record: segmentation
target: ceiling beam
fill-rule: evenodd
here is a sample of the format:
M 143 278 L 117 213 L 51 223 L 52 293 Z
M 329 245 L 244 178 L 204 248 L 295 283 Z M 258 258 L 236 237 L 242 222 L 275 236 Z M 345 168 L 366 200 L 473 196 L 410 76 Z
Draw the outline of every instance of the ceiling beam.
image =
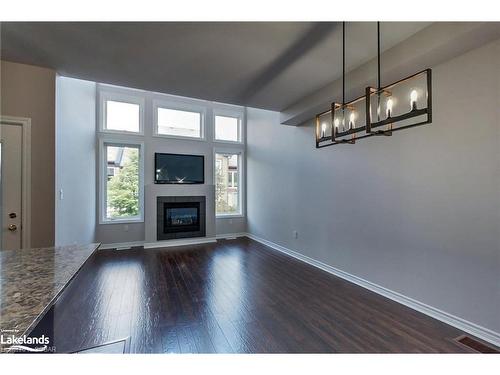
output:
M 293 43 L 280 55 L 275 59 L 254 78 L 250 83 L 237 97 L 237 101 L 241 103 L 245 103 L 266 87 L 277 77 L 285 71 L 289 67 L 295 63 L 299 58 L 306 54 L 320 43 L 330 34 L 331 34 L 340 23 L 328 22 L 320 22 L 314 24 L 297 40 Z

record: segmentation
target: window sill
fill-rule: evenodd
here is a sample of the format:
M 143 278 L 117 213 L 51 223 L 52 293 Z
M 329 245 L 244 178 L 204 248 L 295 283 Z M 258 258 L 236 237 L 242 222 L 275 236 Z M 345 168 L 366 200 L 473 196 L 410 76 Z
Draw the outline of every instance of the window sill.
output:
M 244 145 L 244 142 L 242 141 L 236 141 L 220 140 L 214 139 L 213 142 L 219 144 L 233 145 L 237 145 L 239 146 Z
M 144 223 L 144 219 L 140 218 L 141 219 L 129 219 L 109 220 L 102 220 L 102 218 L 99 222 L 100 225 L 117 224 L 129 224 L 140 223 Z
M 161 138 L 165 138 L 177 140 L 191 141 L 206 142 L 206 138 L 204 137 L 195 137 L 183 136 L 179 136 L 163 134 L 154 133 L 153 136 L 154 137 Z
M 137 132 L 132 131 L 118 130 L 114 130 L 110 129 L 100 128 L 99 131 L 99 133 L 104 134 L 119 135 L 132 136 L 144 136 L 144 132 L 142 130 Z
M 226 219 L 241 218 L 245 218 L 245 215 L 243 214 L 218 214 L 220 215 L 216 215 L 216 219 Z

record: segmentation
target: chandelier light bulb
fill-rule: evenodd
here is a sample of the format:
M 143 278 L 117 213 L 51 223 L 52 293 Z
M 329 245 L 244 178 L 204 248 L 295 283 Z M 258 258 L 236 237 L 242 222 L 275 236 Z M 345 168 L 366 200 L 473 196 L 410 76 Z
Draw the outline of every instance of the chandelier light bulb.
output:
M 354 128 L 355 113 L 353 112 L 351 112 L 349 120 L 349 127 L 350 129 Z
M 339 120 L 337 117 L 334 121 L 334 125 L 337 130 L 339 127 Z
M 387 101 L 386 106 L 387 113 L 387 117 L 391 117 L 392 113 L 393 105 L 393 101 L 390 97 Z
M 323 138 L 325 136 L 326 132 L 326 123 L 322 123 L 321 130 L 321 137 Z
M 418 94 L 416 90 L 412 90 L 410 96 L 411 111 L 412 110 L 416 110 L 417 108 L 417 104 Z

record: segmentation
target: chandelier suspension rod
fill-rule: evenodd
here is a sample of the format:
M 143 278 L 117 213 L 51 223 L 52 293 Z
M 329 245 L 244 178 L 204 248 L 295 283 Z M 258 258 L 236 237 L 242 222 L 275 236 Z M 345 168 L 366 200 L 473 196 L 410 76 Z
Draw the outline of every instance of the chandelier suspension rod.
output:
M 380 47 L 381 43 L 380 42 L 380 22 L 377 22 L 377 59 L 378 79 L 378 90 L 382 89 L 381 88 L 381 66 Z
M 377 90 L 377 121 L 380 121 L 380 100 L 381 80 L 381 67 L 380 46 L 381 45 L 380 38 L 380 22 L 377 22 Z
M 342 54 L 343 58 L 342 73 L 342 104 L 345 105 L 345 22 L 342 22 L 342 48 L 343 46 Z

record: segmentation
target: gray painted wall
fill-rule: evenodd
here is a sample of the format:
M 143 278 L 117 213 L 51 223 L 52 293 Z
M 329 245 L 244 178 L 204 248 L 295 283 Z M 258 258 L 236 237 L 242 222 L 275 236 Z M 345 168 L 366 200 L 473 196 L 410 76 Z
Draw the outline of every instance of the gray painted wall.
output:
M 96 199 L 95 194 L 96 172 L 95 113 L 96 84 L 92 82 L 58 76 L 56 80 L 56 208 L 55 245 L 84 244 L 93 242 L 95 235 L 95 211 Z M 63 199 L 61 199 L 60 190 L 63 190 Z
M 253 234 L 487 328 L 500 332 L 500 109 L 500 40 L 433 67 L 434 122 L 430 125 L 395 133 L 393 137 L 375 137 L 350 145 L 341 145 L 319 150 L 315 150 L 312 123 L 299 127 L 280 126 L 280 113 L 253 109 L 247 109 L 247 185 L 248 231 Z M 298 230 L 298 239 L 293 239 L 292 230 Z

